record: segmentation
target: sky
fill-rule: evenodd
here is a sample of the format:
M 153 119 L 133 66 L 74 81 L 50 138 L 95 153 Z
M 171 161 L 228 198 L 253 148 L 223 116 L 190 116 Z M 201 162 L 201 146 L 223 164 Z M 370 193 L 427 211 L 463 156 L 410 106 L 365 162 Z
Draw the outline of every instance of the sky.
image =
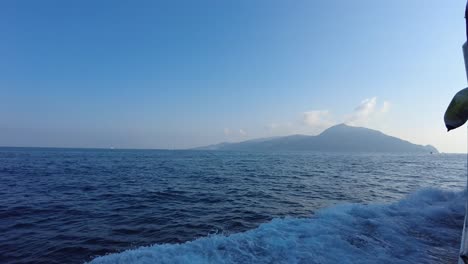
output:
M 113 148 L 188 148 L 227 141 L 233 142 L 256 138 L 300 134 L 316 135 L 328 127 L 340 123 L 371 128 L 419 144 L 431 144 L 443 152 L 467 152 L 467 130 L 463 127 L 447 133 L 443 121 L 444 112 L 454 94 L 467 85 L 461 46 L 466 39 L 464 24 L 464 0 L 399 0 L 385 1 L 363 0 L 281 1 L 277 0 L 201 1 L 129 1 L 111 0 L 95 1 L 7 0 L 0 3 L 0 146 L 84 147 Z

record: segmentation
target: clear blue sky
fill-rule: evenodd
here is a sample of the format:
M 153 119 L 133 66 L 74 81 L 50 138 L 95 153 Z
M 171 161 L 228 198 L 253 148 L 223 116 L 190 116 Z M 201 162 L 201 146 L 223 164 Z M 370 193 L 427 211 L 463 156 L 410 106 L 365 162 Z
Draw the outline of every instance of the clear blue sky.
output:
M 446 134 L 442 116 L 453 94 L 466 86 L 461 44 L 465 41 L 464 16 L 465 0 L 324 1 L 116 1 L 18 1 L 8 0 L 0 2 L 0 146 L 15 146 L 158 148 L 184 148 L 220 142 L 298 133 L 315 135 L 328 126 L 341 122 L 373 128 L 421 144 L 432 144 L 446 152 L 465 152 L 465 129 Z

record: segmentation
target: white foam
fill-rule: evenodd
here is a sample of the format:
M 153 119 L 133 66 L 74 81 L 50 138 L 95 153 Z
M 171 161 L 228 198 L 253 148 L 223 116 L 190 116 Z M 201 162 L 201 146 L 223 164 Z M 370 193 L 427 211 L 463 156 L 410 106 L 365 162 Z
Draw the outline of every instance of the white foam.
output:
M 396 203 L 385 205 L 372 205 L 350 204 L 336 206 L 321 210 L 311 218 L 295 218 L 275 219 L 252 230 L 227 236 L 213 235 L 182 244 L 165 244 L 148 246 L 95 258 L 91 263 L 95 264 L 118 263 L 132 264 L 163 263 L 374 263 L 455 263 L 463 222 L 465 192 L 453 192 L 434 189 L 426 189 L 411 195 Z

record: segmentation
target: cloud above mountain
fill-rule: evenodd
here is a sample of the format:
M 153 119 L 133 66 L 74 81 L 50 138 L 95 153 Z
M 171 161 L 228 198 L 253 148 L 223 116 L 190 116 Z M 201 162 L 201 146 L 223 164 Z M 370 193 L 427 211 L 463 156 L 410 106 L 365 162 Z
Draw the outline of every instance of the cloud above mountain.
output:
M 331 126 L 336 123 L 333 119 L 333 118 L 331 114 L 328 110 L 314 110 L 312 111 L 308 111 L 303 113 L 303 121 L 306 125 L 317 128 L 326 128 Z
M 378 106 L 377 101 L 377 97 L 373 97 L 371 98 L 367 98 L 362 101 L 354 110 L 351 114 L 346 115 L 344 118 L 344 123 L 355 126 L 365 126 L 374 121 L 378 121 L 379 117 L 380 117 L 384 114 L 388 113 L 390 109 L 390 104 L 388 101 L 384 101 L 380 107 Z
M 390 111 L 391 102 L 385 101 L 379 105 L 377 97 L 371 97 L 363 100 L 356 106 L 352 112 L 336 118 L 333 115 L 330 110 L 312 110 L 303 113 L 303 123 L 312 129 L 313 131 L 322 130 L 339 123 L 345 123 L 354 126 L 367 126 L 378 123 L 386 113 Z
M 223 130 L 225 138 L 230 139 L 238 139 L 244 137 L 245 137 L 249 134 L 245 130 L 241 128 L 237 130 L 238 129 L 224 128 L 224 130 Z
M 224 138 L 228 141 L 239 141 L 250 137 L 275 136 L 281 136 L 295 134 L 300 134 L 317 135 L 326 129 L 337 124 L 344 123 L 351 126 L 359 126 L 377 129 L 385 128 L 386 116 L 390 110 L 391 106 L 390 102 L 386 101 L 379 101 L 377 97 L 364 98 L 355 108 L 344 114 L 338 114 L 327 109 L 306 111 L 301 113 L 301 115 L 288 122 L 272 122 L 263 126 L 260 133 L 253 128 L 248 128 L 251 133 L 247 133 L 247 130 L 243 128 L 233 129 L 235 128 L 224 128 Z

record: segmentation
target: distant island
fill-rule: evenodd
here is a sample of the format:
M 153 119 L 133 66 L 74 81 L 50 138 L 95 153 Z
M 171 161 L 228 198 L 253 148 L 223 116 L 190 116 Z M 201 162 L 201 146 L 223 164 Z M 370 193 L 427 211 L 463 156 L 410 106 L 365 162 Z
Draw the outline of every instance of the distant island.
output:
M 327 129 L 317 136 L 301 135 L 295 135 L 280 137 L 257 139 L 234 143 L 227 143 L 227 142 L 195 148 L 199 150 L 222 150 L 257 151 L 315 151 L 338 152 L 390 152 L 394 153 L 398 152 L 403 153 L 438 153 L 437 149 L 430 145 L 419 145 L 391 136 L 389 136 L 379 131 L 361 127 L 354 127 L 343 124 L 340 124 Z

